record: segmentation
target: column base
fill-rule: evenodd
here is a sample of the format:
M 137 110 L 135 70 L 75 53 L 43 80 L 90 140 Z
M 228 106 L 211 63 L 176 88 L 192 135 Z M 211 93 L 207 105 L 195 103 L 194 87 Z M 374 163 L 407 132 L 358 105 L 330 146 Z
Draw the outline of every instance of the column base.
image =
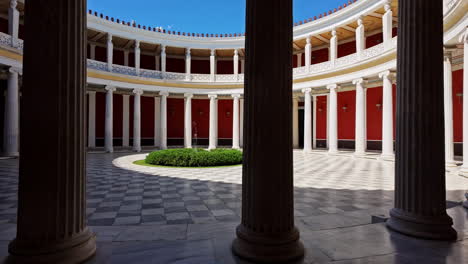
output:
M 446 161 L 446 167 L 450 167 L 448 168 L 453 167 L 457 167 L 457 163 L 453 160 Z
M 468 177 L 468 166 L 465 165 L 465 162 L 460 169 L 458 174 L 461 176 L 466 177 Z
M 335 155 L 339 153 L 338 150 L 328 150 L 328 155 Z
M 56 242 L 52 245 L 43 245 L 28 241 L 23 243 L 15 239 L 9 245 L 9 255 L 5 263 L 24 263 L 28 264 L 45 263 L 65 263 L 76 264 L 81 263 L 93 257 L 96 251 L 96 239 L 94 234 L 87 228 L 82 233 L 77 235 L 72 239 Z M 42 248 L 37 245 L 42 245 Z
M 107 153 L 112 153 L 115 151 L 113 149 L 109 149 L 104 151 Z
M 299 231 L 295 227 L 290 233 L 282 234 L 269 234 L 253 232 L 245 228 L 241 225 L 239 225 L 236 230 L 237 238 L 233 241 L 232 248 L 234 254 L 242 258 L 258 263 L 283 263 L 299 259 L 303 257 L 305 252 L 303 244 L 299 240 Z
M 359 158 L 367 156 L 366 155 L 366 153 L 364 152 L 356 152 L 353 154 L 353 158 Z
M 438 217 L 421 216 L 407 213 L 399 209 L 393 208 L 390 212 L 390 219 L 386 223 L 387 227 L 392 230 L 413 237 L 432 240 L 441 240 L 452 241 L 457 239 L 457 232 L 452 228 L 453 222 L 451 218 L 446 214 L 442 216 Z
M 141 152 L 142 151 L 141 148 L 135 148 L 134 147 L 133 152 Z
M 307 148 L 309 149 L 303 149 L 303 152 L 306 153 L 312 153 L 312 149 L 310 148 L 311 149 Z
M 383 161 L 395 161 L 395 155 L 393 154 L 381 154 L 381 155 L 378 159 L 378 160 Z

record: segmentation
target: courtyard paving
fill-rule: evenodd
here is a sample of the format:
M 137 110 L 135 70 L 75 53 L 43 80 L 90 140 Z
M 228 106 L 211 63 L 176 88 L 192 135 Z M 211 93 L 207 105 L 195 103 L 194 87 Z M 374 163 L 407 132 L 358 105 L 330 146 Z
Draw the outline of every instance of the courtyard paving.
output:
M 232 256 L 229 246 L 235 236 L 235 228 L 240 221 L 241 207 L 241 166 L 207 169 L 175 169 L 134 165 L 133 161 L 143 159 L 145 154 L 118 153 L 110 154 L 88 154 L 87 216 L 88 223 L 97 235 L 99 250 L 97 256 L 88 263 L 246 263 Z M 308 154 L 295 150 L 294 157 L 294 184 L 296 224 L 301 232 L 301 238 L 307 250 L 307 256 L 299 263 L 468 263 L 468 213 L 460 204 L 468 187 L 468 179 L 458 176 L 455 169 L 447 172 L 447 202 L 449 214 L 454 218 L 455 226 L 459 232 L 459 239 L 457 243 L 436 242 L 413 239 L 388 231 L 383 223 L 393 205 L 393 162 L 378 161 L 376 154 L 370 153 L 364 158 L 354 158 L 346 151 L 332 157 L 321 151 Z M 0 260 L 7 255 L 7 243 L 15 237 L 18 175 L 18 160 L 0 160 Z

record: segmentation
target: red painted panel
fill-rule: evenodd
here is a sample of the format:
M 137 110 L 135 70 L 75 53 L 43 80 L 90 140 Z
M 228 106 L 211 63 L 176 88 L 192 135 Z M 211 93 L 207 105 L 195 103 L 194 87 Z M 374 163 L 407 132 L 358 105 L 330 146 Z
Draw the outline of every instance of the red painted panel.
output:
M 86 48 L 87 50 L 87 54 L 86 52 L 87 56 L 87 59 L 90 59 L 91 57 L 90 50 L 90 46 L 91 45 L 87 44 Z
M 114 48 L 113 53 L 113 64 L 122 65 L 124 65 L 124 52 L 120 50 L 115 50 Z
M 297 62 L 297 55 L 293 55 L 292 60 L 292 64 L 293 66 L 291 67 L 295 68 L 298 67 Z
M 96 92 L 96 137 L 99 138 L 104 138 L 105 119 L 105 115 L 106 93 Z
M 232 138 L 233 120 L 232 115 L 233 117 L 233 100 L 219 100 L 218 103 L 218 138 L 222 139 L 223 138 Z
M 168 118 L 167 122 L 168 130 L 167 129 L 168 134 L 168 138 L 184 138 L 184 99 L 172 98 L 168 98 L 167 102 L 168 106 L 167 111 L 168 109 Z
M 192 60 L 191 63 L 191 72 L 195 74 L 210 74 L 210 61 L 208 60 Z
M 312 64 L 315 64 L 328 61 L 329 59 L 329 52 L 328 48 L 324 48 L 326 49 L 315 50 L 317 51 L 312 51 Z
M 113 137 L 116 138 L 122 138 L 123 122 L 123 96 L 119 94 L 114 94 L 113 97 Z
M 233 74 L 233 61 L 231 60 L 219 60 L 217 63 L 217 74 Z
M 356 94 L 355 91 L 347 91 L 345 92 L 339 92 L 337 100 L 338 104 L 338 139 L 345 140 L 351 140 L 355 138 L 355 98 Z
M 103 62 L 107 62 L 107 49 L 103 47 L 97 46 L 96 45 L 95 52 L 95 60 Z
M 171 58 L 167 58 L 166 63 L 166 71 L 169 72 L 185 73 L 185 60 L 183 59 Z
M 155 56 L 146 55 L 142 54 L 141 57 L 140 67 L 143 69 L 154 70 L 155 70 L 156 64 L 155 60 Z
M 192 99 L 192 130 L 193 138 L 209 138 L 209 114 L 210 116 L 209 107 L 210 102 L 208 99 L 204 100 L 205 99 Z
M 316 116 L 317 119 L 316 124 L 316 129 L 317 137 L 315 138 L 325 140 L 327 137 L 327 97 L 325 96 L 319 96 L 317 97 Z
M 19 38 L 24 40 L 24 25 L 22 24 L 19 25 L 19 29 L 18 36 Z
M 378 87 L 374 88 L 367 89 L 367 99 L 366 103 L 367 111 L 367 140 L 382 140 L 382 102 L 383 94 L 382 87 Z
M 134 119 L 134 97 L 132 94 L 129 98 L 129 137 L 131 138 L 133 137 Z
M 8 20 L 3 18 L 0 18 L 0 32 L 2 32 L 8 34 Z
M 463 92 L 463 69 L 452 72 L 452 76 L 453 80 L 452 79 L 453 85 L 453 108 L 454 138 L 454 142 L 463 142 L 463 120 L 462 122 L 463 114 L 463 97 L 456 94 L 461 95 Z
M 368 36 L 366 39 L 366 48 L 369 48 L 379 44 L 382 43 L 383 39 L 383 35 L 382 33 L 378 33 L 371 36 Z
M 393 37 L 397 36 L 398 32 L 398 28 L 396 27 L 395 26 L 392 30 L 392 35 Z
M 128 66 L 131 67 L 135 67 L 135 54 L 133 52 L 129 52 L 129 62 Z
M 356 53 L 356 42 L 354 41 L 353 41 L 339 45 L 338 46 L 338 58 L 346 56 L 351 54 Z
M 141 137 L 144 138 L 153 138 L 154 136 L 155 111 L 155 101 L 154 97 L 149 97 L 141 96 Z

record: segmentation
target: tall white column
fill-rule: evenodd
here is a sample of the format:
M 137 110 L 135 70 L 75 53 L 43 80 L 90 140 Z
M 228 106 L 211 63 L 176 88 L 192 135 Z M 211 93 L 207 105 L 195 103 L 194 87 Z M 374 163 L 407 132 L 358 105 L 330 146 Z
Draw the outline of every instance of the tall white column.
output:
M 130 51 L 128 50 L 124 50 L 124 66 L 129 66 L 129 55 Z
M 364 121 L 364 143 L 365 151 L 367 151 L 367 92 L 368 88 L 364 87 Z
M 211 49 L 210 60 L 210 79 L 213 83 L 215 81 L 216 69 L 216 51 L 215 49 Z
M 187 81 L 191 80 L 191 50 L 190 48 L 186 48 L 186 60 L 185 58 L 186 64 L 186 79 Z
M 302 67 L 302 53 L 298 53 L 296 54 L 297 58 L 297 67 Z
M 134 51 L 135 55 L 135 67 L 137 75 L 139 75 L 140 71 L 141 53 L 140 46 L 140 42 L 139 40 L 135 40 L 135 47 Z
M 385 12 L 382 18 L 383 26 L 383 38 L 384 48 L 386 49 L 390 49 L 391 47 L 392 32 L 393 24 L 393 13 L 391 9 L 390 1 L 388 1 L 384 6 Z
M 239 112 L 239 108 L 240 94 L 234 94 L 232 95 L 233 99 L 233 139 L 232 137 L 233 144 L 232 148 L 236 149 L 240 149 L 240 127 Z
M 239 59 L 238 50 L 236 49 L 234 50 L 233 63 L 233 72 L 236 77 L 236 79 L 238 78 L 239 70 Z
M 312 145 L 313 149 L 316 149 L 317 147 L 317 96 L 313 94 L 312 99 L 312 139 Z
M 155 102 L 154 107 L 155 122 L 154 125 L 154 145 L 155 147 L 159 147 L 161 146 L 160 139 L 161 138 L 159 134 L 160 134 L 161 126 L 161 98 L 159 97 L 154 97 Z
M 382 109 L 383 114 L 382 123 L 382 152 L 381 159 L 393 159 L 394 155 L 393 120 L 393 87 L 391 78 L 392 78 L 390 71 L 386 71 L 379 74 L 379 78 L 383 79 L 383 105 Z
M 9 34 L 12 38 L 11 39 L 12 43 L 11 43 L 13 47 L 16 47 L 19 31 L 19 12 L 17 8 L 17 0 L 10 0 L 9 16 L 8 20 L 9 26 Z
M 184 120 L 184 142 L 185 148 L 192 148 L 192 106 L 191 101 L 193 97 L 193 94 L 187 93 L 185 94 L 184 95 L 185 99 Z
M 292 111 L 293 117 L 293 148 L 297 149 L 298 147 L 299 149 L 299 115 L 298 111 L 299 107 L 298 97 L 295 95 L 293 95 L 293 104 L 292 102 L 293 108 L 293 113 Z
M 333 29 L 332 32 L 332 36 L 330 40 L 330 45 L 329 54 L 330 60 L 333 64 L 337 58 L 337 52 L 338 44 L 337 33 L 335 29 Z
M 170 94 L 167 92 L 160 92 L 161 100 L 161 121 L 160 140 L 160 149 L 167 149 L 167 98 Z
M 365 33 L 365 28 L 363 24 L 362 18 L 359 18 L 357 22 L 358 23 L 358 27 L 356 29 L 356 51 L 359 57 L 363 56 L 362 55 L 363 50 L 366 48 Z
M 307 74 L 309 71 L 310 73 L 311 57 L 312 47 L 311 42 L 311 38 L 309 35 L 306 39 L 305 52 L 305 65 Z
M 454 146 L 453 123 L 453 116 L 452 79 L 451 51 L 446 50 L 444 57 L 444 107 L 445 145 L 445 154 L 446 166 L 451 167 L 457 166 L 454 159 Z
M 161 45 L 161 71 L 163 74 L 166 73 L 166 47 L 165 45 Z
M 129 147 L 130 145 L 129 139 L 130 137 L 130 95 L 124 93 L 123 98 L 123 122 L 122 141 L 122 146 L 125 147 Z
M 365 102 L 364 87 L 363 88 L 364 79 L 360 78 L 353 80 L 353 84 L 356 85 L 356 100 L 355 135 L 355 156 L 365 156 L 365 117 L 366 119 L 365 112 Z
M 241 73 L 244 74 L 245 72 L 245 60 L 243 57 L 241 60 Z
M 97 145 L 95 144 L 96 138 L 95 134 L 96 136 L 95 130 L 96 132 L 96 92 L 94 91 L 88 91 L 88 142 L 88 146 L 89 148 L 93 148 Z
M 326 88 L 330 90 L 330 94 L 329 101 L 330 101 L 329 112 L 330 113 L 329 120 L 330 124 L 329 125 L 330 130 L 329 133 L 329 154 L 333 154 L 338 152 L 338 133 L 337 104 L 337 90 L 339 87 L 336 83 L 331 85 L 326 86 L 328 87 Z
M 468 29 L 466 29 L 464 33 L 460 37 L 459 41 L 464 44 L 464 53 L 463 84 L 463 139 L 463 164 L 460 170 L 460 174 L 464 175 L 468 175 Z
M 112 40 L 113 38 L 112 34 L 108 33 L 107 38 L 107 57 L 108 71 L 112 71 L 113 59 L 113 44 Z
M 90 58 L 91 60 L 95 60 L 96 49 L 96 45 L 94 44 L 90 44 Z
M 311 152 L 312 150 L 312 119 L 311 115 L 312 115 L 311 94 L 312 89 L 310 88 L 309 88 L 301 90 L 304 94 L 304 147 L 304 152 Z
M 112 86 L 106 86 L 105 89 L 107 91 L 106 96 L 106 102 L 105 123 L 105 151 L 111 153 L 113 152 L 113 92 L 116 91 L 116 88 Z
M 19 77 L 20 69 L 10 67 L 8 74 L 8 80 L 7 95 L 5 105 L 5 113 L 4 148 L 4 156 L 19 156 L 19 85 L 18 81 Z
M 209 99 L 210 99 L 209 120 L 209 149 L 216 149 L 217 147 L 217 140 L 218 142 L 217 135 L 218 126 L 217 101 L 217 95 L 208 95 Z
M 244 130 L 243 132 L 244 126 L 244 100 L 242 97 L 240 100 L 240 147 L 243 148 L 244 144 L 243 145 L 244 140 L 243 136 L 244 134 Z
M 134 114 L 133 119 L 134 123 L 133 130 L 133 151 L 137 152 L 141 152 L 141 96 L 144 92 L 140 89 L 135 89 L 133 90 L 134 96 Z
M 156 71 L 160 71 L 161 70 L 160 59 L 160 55 L 156 54 L 155 57 L 155 69 Z

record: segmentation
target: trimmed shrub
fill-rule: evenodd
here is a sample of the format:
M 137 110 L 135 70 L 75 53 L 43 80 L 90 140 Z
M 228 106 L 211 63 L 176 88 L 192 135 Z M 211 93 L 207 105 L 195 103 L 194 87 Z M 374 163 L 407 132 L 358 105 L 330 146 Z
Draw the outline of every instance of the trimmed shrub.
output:
M 234 149 L 216 149 L 212 150 L 196 149 L 169 149 L 152 152 L 146 157 L 145 162 L 148 164 L 165 166 L 186 167 L 208 167 L 217 166 L 236 165 L 242 163 L 242 152 Z

